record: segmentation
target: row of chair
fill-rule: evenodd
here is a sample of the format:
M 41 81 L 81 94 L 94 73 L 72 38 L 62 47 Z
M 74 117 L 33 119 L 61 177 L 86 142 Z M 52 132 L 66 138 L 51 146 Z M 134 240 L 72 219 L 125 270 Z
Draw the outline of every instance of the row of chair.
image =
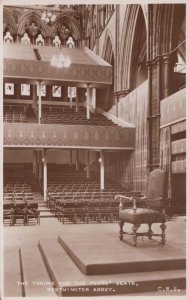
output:
M 12 200 L 14 201 L 8 200 L 4 200 L 3 205 L 3 220 L 4 224 L 8 224 L 12 226 L 16 224 L 18 220 L 22 221 L 24 225 L 28 224 L 31 221 L 36 221 L 38 225 L 39 223 L 40 225 L 40 212 L 38 209 L 38 204 L 37 202 L 29 201 L 22 201 Z
M 4 112 L 3 117 L 3 122 L 9 122 L 7 123 L 18 122 L 27 122 L 28 120 L 27 121 L 27 116 L 25 112 L 19 112 L 11 111 L 9 112 Z
M 112 221 L 117 221 L 118 217 L 119 207 L 119 202 L 115 200 L 115 197 L 111 195 L 105 198 L 92 199 L 91 197 L 81 199 L 71 198 L 71 196 L 59 195 L 53 194 L 55 195 L 48 195 L 47 200 L 48 206 L 58 219 L 63 222 L 67 221 L 75 223 L 82 221 L 87 223 L 95 221 L 99 223 L 103 221 L 114 222 Z M 126 201 L 124 205 L 126 208 Z
M 33 201 L 33 193 L 31 192 L 23 192 L 25 193 L 21 192 L 22 193 L 13 192 L 13 193 L 11 192 L 7 193 L 7 192 L 3 194 L 3 200 L 11 200 L 24 201 L 22 200 L 29 201 Z
M 14 194 L 19 193 L 23 193 L 23 194 L 27 193 L 31 193 L 32 191 L 32 189 L 31 184 L 27 183 L 15 183 L 11 181 L 13 180 L 9 180 L 9 181 L 4 182 L 3 191 L 4 194 L 8 193 L 12 193 Z
M 90 115 L 90 119 L 87 119 L 86 114 L 86 109 L 84 112 L 83 110 L 76 112 L 73 110 L 66 110 L 65 112 L 51 111 L 45 111 L 43 110 L 41 118 L 41 122 L 47 124 L 53 124 L 51 123 L 60 124 L 80 125 L 93 125 L 98 126 L 96 125 L 105 126 L 118 126 L 104 116 L 99 114 L 100 113 L 91 113 Z

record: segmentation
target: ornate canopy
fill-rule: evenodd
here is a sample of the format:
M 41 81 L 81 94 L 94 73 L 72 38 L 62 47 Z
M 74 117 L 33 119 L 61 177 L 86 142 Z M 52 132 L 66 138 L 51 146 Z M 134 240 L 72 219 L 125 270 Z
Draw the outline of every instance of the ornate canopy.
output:
M 87 48 L 82 49 L 68 48 L 58 48 L 50 46 L 24 45 L 17 44 L 4 44 L 3 54 L 4 58 L 3 70 L 4 80 L 10 82 L 22 79 L 22 81 L 33 83 L 39 80 L 46 84 L 57 82 L 66 82 L 70 85 L 78 86 L 85 87 L 88 83 L 94 87 L 107 85 L 112 83 L 112 66 L 91 51 Z M 72 62 L 70 68 L 58 68 L 51 66 L 50 61 L 52 56 L 56 53 L 61 51 L 63 55 L 68 56 Z

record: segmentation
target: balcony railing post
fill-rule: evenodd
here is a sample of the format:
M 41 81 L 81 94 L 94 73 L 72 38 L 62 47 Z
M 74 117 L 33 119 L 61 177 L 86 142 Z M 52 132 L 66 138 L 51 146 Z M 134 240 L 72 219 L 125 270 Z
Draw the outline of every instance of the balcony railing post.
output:
M 43 187 L 44 201 L 48 200 L 47 199 L 47 149 L 44 149 L 43 152 Z
M 86 93 L 87 95 L 87 119 L 90 119 L 90 89 L 88 83 L 87 85 L 87 89 L 86 87 L 87 91 Z
M 39 81 L 38 84 L 38 122 L 40 125 L 41 121 L 41 110 L 42 112 L 41 105 L 42 105 L 41 100 L 41 81 Z

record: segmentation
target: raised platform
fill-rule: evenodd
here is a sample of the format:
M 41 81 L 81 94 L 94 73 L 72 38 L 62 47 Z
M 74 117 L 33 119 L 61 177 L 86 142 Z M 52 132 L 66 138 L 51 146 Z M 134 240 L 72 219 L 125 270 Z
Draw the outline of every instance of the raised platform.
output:
M 163 247 L 157 239 L 150 241 L 146 238 L 142 239 L 138 237 L 138 247 L 134 248 L 131 244 L 131 236 L 120 242 L 118 233 L 119 228 L 117 223 L 90 224 L 63 224 L 53 218 L 43 218 L 40 225 L 32 226 L 17 226 L 4 228 L 5 237 L 4 278 L 5 296 L 12 297 L 39 297 L 78 296 L 82 297 L 89 296 L 138 295 L 153 295 L 164 296 L 168 295 L 179 296 L 185 295 L 186 281 L 185 258 L 185 217 L 180 217 L 167 223 L 167 244 Z
M 175 221 L 177 222 L 170 222 L 170 226 L 167 225 L 167 241 L 165 245 L 160 244 L 160 239 L 157 238 L 150 240 L 146 237 L 142 238 L 138 238 L 138 246 L 133 248 L 131 238 L 130 236 L 125 236 L 123 241 L 120 241 L 118 232 L 119 230 L 118 224 L 111 227 L 104 223 L 102 227 L 93 224 L 83 227 L 78 225 L 76 229 L 70 226 L 69 231 L 63 231 L 63 234 L 59 236 L 59 242 L 75 263 L 84 274 L 89 275 L 110 274 L 153 271 L 170 270 L 181 269 L 185 268 L 186 263 L 185 258 L 185 230 L 182 231 L 182 222 Z M 158 224 L 153 224 L 153 228 L 155 232 L 161 231 Z M 177 237 L 174 236 L 174 230 L 179 233 Z M 128 223 L 125 230 L 130 229 L 130 225 Z

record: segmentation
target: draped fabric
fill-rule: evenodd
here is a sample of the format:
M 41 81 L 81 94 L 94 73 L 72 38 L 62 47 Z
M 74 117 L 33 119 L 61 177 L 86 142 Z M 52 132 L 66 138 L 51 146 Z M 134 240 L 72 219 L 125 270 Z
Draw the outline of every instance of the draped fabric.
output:
M 167 172 L 168 184 L 167 188 L 168 192 L 168 198 L 170 202 L 172 192 L 171 189 L 171 131 L 170 127 L 164 127 L 166 128 L 162 128 L 160 132 L 160 167 L 161 169 L 166 171 Z
M 146 189 L 147 181 L 147 148 L 148 144 L 147 123 L 147 117 L 148 81 L 146 81 L 138 87 L 128 95 L 124 98 L 120 99 L 118 106 L 118 116 L 125 121 L 130 123 L 136 127 L 136 133 L 135 150 L 130 153 L 127 152 L 122 155 L 117 155 L 116 159 L 112 161 L 112 159 L 108 161 L 107 166 L 109 176 L 116 181 L 126 188 L 126 190 L 138 192 L 145 193 Z M 113 113 L 114 111 L 113 107 L 110 113 Z

